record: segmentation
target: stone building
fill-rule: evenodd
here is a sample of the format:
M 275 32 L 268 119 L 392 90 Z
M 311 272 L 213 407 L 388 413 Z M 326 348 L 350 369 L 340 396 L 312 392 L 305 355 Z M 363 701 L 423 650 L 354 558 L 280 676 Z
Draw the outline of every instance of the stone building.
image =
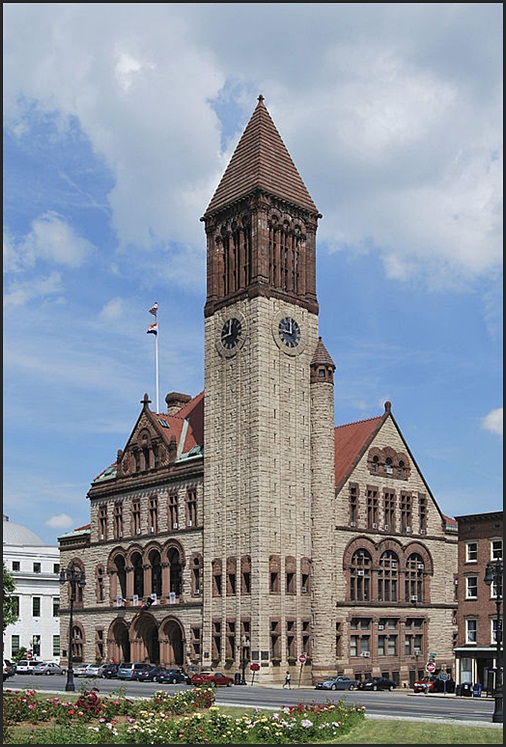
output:
M 457 566 L 457 525 L 440 511 L 394 419 L 389 402 L 381 416 L 335 428 L 334 422 L 334 364 L 319 334 L 316 283 L 316 231 L 320 216 L 265 106 L 261 97 L 202 219 L 207 241 L 207 296 L 205 305 L 204 392 L 192 397 L 174 392 L 166 396 L 167 412 L 154 413 L 145 394 L 138 420 L 115 462 L 95 479 L 89 491 L 91 526 L 59 538 L 63 567 L 76 562 L 86 573 L 88 583 L 74 607 L 73 658 L 141 660 L 227 669 L 236 673 L 257 661 L 263 681 L 280 681 L 288 667 L 299 667 L 298 656 L 306 653 L 301 681 L 310 682 L 337 671 L 362 676 L 386 674 L 406 685 L 423 671 L 428 652 L 434 652 L 451 668 L 456 605 L 454 582 Z M 68 606 L 62 598 L 62 641 L 68 640 Z M 149 609 L 140 609 L 148 596 L 154 600 Z

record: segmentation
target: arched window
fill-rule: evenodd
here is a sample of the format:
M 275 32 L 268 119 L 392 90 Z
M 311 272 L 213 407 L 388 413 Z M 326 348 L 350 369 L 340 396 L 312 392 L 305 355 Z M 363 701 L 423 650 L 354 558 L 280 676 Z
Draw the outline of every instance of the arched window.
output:
M 405 572 L 405 601 L 415 603 L 424 601 L 424 573 L 425 567 L 423 559 L 419 553 L 412 553 L 407 557 Z
M 378 601 L 387 602 L 394 602 L 398 601 L 398 557 L 392 550 L 386 550 L 381 556 L 379 561 L 378 578 Z
M 134 595 L 137 595 L 141 600 L 144 595 L 144 575 L 142 557 L 139 552 L 135 552 L 132 556 L 132 563 L 134 578 L 133 591 Z
M 365 549 L 358 549 L 353 553 L 350 570 L 350 599 L 353 601 L 370 601 L 371 595 L 371 556 Z
M 114 559 L 114 563 L 116 570 L 117 579 L 118 587 L 118 595 L 121 595 L 122 598 L 126 598 L 127 594 L 126 585 L 126 568 L 125 557 L 122 555 L 117 555 Z
M 104 567 L 100 565 L 96 569 L 96 596 L 97 602 L 103 602 L 105 598 L 105 576 Z
M 74 662 L 83 662 L 84 646 L 84 634 L 82 628 L 78 624 L 74 624 L 72 628 L 71 642 L 72 648 L 72 655 Z
M 174 592 L 178 597 L 182 591 L 182 566 L 179 551 L 174 547 L 169 550 L 168 555 L 170 578 L 170 582 L 169 586 L 170 592 Z
M 162 595 L 162 573 L 160 553 L 157 549 L 153 549 L 149 554 L 149 562 L 151 566 L 151 593 L 155 593 L 158 598 Z
M 200 555 L 196 555 L 192 558 L 191 565 L 191 576 L 192 594 L 196 596 L 201 594 L 201 576 L 202 560 Z

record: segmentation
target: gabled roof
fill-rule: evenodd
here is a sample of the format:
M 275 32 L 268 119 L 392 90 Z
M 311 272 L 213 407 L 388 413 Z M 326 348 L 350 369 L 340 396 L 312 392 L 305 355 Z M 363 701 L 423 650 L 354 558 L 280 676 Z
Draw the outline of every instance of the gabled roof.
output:
M 340 487 L 343 480 L 348 476 L 352 469 L 361 457 L 383 422 L 385 415 L 340 426 L 338 426 L 334 429 L 335 463 L 335 484 Z
M 422 474 L 410 449 L 399 428 L 391 411 L 391 403 L 387 401 L 385 405 L 385 411 L 382 416 L 340 426 L 334 428 L 335 462 L 335 481 L 336 489 L 340 490 L 345 482 L 350 476 L 353 470 L 372 443 L 387 419 L 391 419 L 403 443 L 407 454 L 422 480 L 440 515 L 446 529 L 450 531 L 455 531 L 457 526 L 455 519 L 444 515 L 441 510 Z
M 139 429 L 145 426 L 147 420 L 168 447 L 176 449 L 176 463 L 190 458 L 201 457 L 203 452 L 204 398 L 204 392 L 202 392 L 184 405 L 176 414 L 158 413 L 152 412 L 149 408 L 150 401 L 146 393 L 142 401 L 143 407 L 125 447 L 125 452 L 131 442 L 136 440 Z M 117 478 L 117 461 L 104 470 L 93 480 L 94 484 Z
M 261 190 L 274 195 L 292 204 L 302 207 L 311 212 L 319 215 L 317 209 L 304 184 L 280 135 L 263 102 L 263 96 L 259 96 L 256 108 L 240 139 L 227 168 L 207 208 L 206 216 L 255 191 Z

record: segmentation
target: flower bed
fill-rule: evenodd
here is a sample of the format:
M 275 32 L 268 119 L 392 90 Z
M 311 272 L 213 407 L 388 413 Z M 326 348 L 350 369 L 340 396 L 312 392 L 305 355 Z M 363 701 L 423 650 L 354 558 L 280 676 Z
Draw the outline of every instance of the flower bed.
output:
M 255 709 L 238 717 L 227 715 L 214 706 L 214 692 L 212 688 L 201 687 L 179 691 L 173 695 L 159 690 L 148 700 L 133 700 L 122 697 L 100 696 L 97 688 L 82 691 L 74 702 L 54 698 L 42 699 L 34 690 L 20 691 L 4 691 L 4 744 L 169 744 L 173 743 L 192 744 L 302 744 L 310 742 L 326 742 L 338 736 L 346 734 L 364 718 L 364 708 L 348 707 L 342 702 L 299 704 L 295 706 L 283 706 L 276 712 Z M 32 726 L 25 741 L 19 741 L 19 731 L 15 732 L 13 728 L 21 723 Z

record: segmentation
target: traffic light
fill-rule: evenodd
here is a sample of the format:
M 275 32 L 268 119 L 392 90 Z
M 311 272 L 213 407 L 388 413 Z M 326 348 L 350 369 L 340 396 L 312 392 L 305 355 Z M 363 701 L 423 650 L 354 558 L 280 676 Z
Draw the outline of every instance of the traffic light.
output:
M 149 607 L 153 604 L 154 600 L 152 597 L 148 597 L 148 598 L 143 606 L 143 609 L 149 609 Z

